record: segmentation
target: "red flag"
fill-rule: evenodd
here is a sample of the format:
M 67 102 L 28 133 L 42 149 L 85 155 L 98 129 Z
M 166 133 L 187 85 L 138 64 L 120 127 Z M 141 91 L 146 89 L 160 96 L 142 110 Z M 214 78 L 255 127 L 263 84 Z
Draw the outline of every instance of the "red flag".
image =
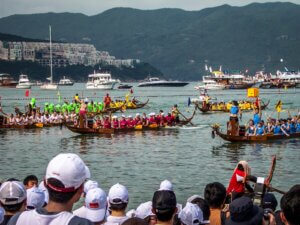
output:
M 133 93 L 133 89 L 131 87 L 130 92 L 132 95 Z
M 29 97 L 30 93 L 29 90 L 26 90 L 25 93 L 25 97 Z

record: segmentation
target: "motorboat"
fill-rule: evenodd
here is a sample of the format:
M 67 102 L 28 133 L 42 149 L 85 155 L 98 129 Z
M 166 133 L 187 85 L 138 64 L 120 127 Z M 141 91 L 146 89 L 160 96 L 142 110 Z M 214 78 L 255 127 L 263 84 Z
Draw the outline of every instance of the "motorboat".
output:
M 18 89 L 30 89 L 32 84 L 30 82 L 27 75 L 23 74 L 22 73 L 19 77 L 19 81 L 17 86 L 15 87 Z
M 214 80 L 209 79 L 205 79 L 205 77 L 203 77 L 203 84 L 205 85 L 200 85 L 195 87 L 195 89 L 200 90 L 221 90 L 225 89 L 225 85 L 220 83 L 218 83 Z
M 88 75 L 88 81 L 86 84 L 86 88 L 89 89 L 94 89 L 109 90 L 114 89 L 115 85 L 120 82 L 118 80 L 112 79 L 111 74 L 108 72 L 94 72 L 95 73 Z
M 148 79 L 150 80 L 138 84 L 138 87 L 180 87 L 185 86 L 189 84 L 188 82 L 174 81 L 161 80 L 157 77 L 152 77 Z
M 124 84 L 120 84 L 118 87 L 118 89 L 131 89 L 133 86 L 132 85 Z
M 73 86 L 74 82 L 73 82 L 69 79 L 64 76 L 62 80 L 61 78 L 58 84 L 60 86 Z
M 51 77 L 47 78 L 50 82 L 49 83 L 45 83 L 39 87 L 41 88 L 39 89 L 48 90 L 57 90 L 58 86 L 58 85 L 53 83 L 53 70 L 52 66 L 53 68 L 52 61 L 52 48 L 51 31 L 51 26 L 49 26 L 49 31 L 50 53 L 50 76 Z
M 17 87 L 15 86 L 19 83 L 13 79 L 9 74 L 5 73 L 1 74 L 0 75 L 0 87 Z

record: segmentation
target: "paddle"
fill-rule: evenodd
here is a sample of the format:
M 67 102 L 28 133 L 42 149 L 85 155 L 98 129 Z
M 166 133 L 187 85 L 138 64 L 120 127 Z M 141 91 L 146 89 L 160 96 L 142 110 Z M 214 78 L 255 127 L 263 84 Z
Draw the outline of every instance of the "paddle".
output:
M 178 113 L 185 119 L 188 120 L 187 116 L 186 118 L 178 109 Z M 193 126 L 195 126 L 190 120 L 189 123 Z

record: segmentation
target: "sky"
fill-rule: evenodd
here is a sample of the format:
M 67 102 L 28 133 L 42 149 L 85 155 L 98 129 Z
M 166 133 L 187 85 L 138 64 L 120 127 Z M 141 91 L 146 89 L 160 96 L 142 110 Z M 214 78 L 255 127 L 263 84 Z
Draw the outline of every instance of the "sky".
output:
M 261 0 L 252 1 L 250 0 L 218 0 L 0 0 L 0 18 L 15 14 L 31 14 L 35 13 L 58 12 L 71 12 L 82 13 L 88 15 L 93 15 L 98 14 L 108 9 L 116 7 L 128 7 L 142 9 L 174 8 L 180 8 L 186 10 L 200 10 L 204 8 L 217 6 L 225 4 L 236 6 L 241 6 L 249 4 L 253 2 L 260 2 L 258 3 L 270 2 L 271 1 Z M 289 2 L 300 4 L 300 0 L 290 0 Z

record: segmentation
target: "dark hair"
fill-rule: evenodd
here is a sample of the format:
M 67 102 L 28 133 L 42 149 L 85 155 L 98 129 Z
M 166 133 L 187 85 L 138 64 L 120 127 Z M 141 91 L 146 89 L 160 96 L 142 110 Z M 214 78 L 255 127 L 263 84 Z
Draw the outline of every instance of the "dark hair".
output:
M 204 197 L 205 199 L 208 203 L 211 208 L 218 208 L 222 206 L 226 197 L 226 190 L 223 184 L 222 184 L 218 182 L 213 182 L 215 183 L 210 183 L 206 185 L 204 193 Z
M 241 171 L 244 171 L 244 168 L 242 164 L 238 164 L 237 169 Z
M 176 214 L 173 219 L 173 225 L 182 225 L 182 222 L 178 216 L 178 214 Z
M 15 213 L 19 212 L 24 203 L 25 201 L 26 203 L 26 199 L 20 203 L 15 204 L 11 205 L 9 205 L 1 204 L 1 205 L 4 209 L 4 210 L 8 212 Z
M 281 199 L 280 205 L 283 213 L 288 222 L 292 225 L 296 225 L 299 224 L 300 218 L 299 209 L 300 211 L 300 185 L 298 184 L 296 185 L 294 185 L 286 194 L 285 193 Z
M 147 223 L 142 219 L 135 217 L 133 218 L 131 218 L 122 223 L 122 225 L 147 225 Z
M 124 211 L 126 209 L 127 205 L 127 203 L 114 204 L 110 203 L 110 207 L 109 208 L 110 210 L 119 211 Z
M 194 199 L 191 202 L 191 203 L 196 204 L 197 204 L 202 211 L 203 213 L 203 219 L 205 220 L 209 220 L 210 214 L 210 210 L 208 202 L 202 198 L 198 197 Z
M 20 181 L 18 179 L 14 178 L 11 178 L 7 179 L 7 181 Z
M 175 212 L 176 208 L 177 207 L 169 209 L 161 210 L 156 209 L 155 212 L 157 219 L 158 220 L 164 222 L 170 221 L 172 218 Z
M 47 184 L 46 187 L 49 193 L 49 200 L 59 203 L 66 203 L 75 195 L 78 190 L 78 189 L 72 192 L 60 192 L 52 190 Z M 61 188 L 65 188 L 65 187 L 62 183 L 62 182 L 54 178 L 49 178 L 47 181 L 48 184 L 50 184 L 55 187 Z
M 26 185 L 28 185 L 29 181 L 36 181 L 38 184 L 38 178 L 34 175 L 30 175 L 24 178 L 26 179 L 23 180 L 23 184 Z

